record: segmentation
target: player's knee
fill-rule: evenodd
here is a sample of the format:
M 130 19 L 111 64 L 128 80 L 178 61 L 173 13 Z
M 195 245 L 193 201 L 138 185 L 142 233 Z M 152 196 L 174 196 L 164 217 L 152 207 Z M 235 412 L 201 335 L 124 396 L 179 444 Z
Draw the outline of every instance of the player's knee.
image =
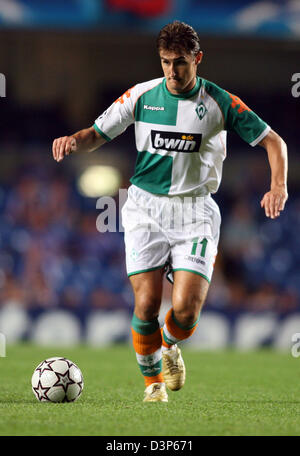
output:
M 160 298 L 154 295 L 146 294 L 146 293 L 136 298 L 135 303 L 135 315 L 142 320 L 146 321 L 150 321 L 158 317 L 161 302 Z
M 192 325 L 196 322 L 199 317 L 199 314 L 204 304 L 205 298 L 200 295 L 192 295 L 185 297 L 177 298 L 176 302 L 173 302 L 174 315 L 176 319 L 182 326 L 187 327 Z
M 194 312 L 187 310 L 181 310 L 177 311 L 174 311 L 174 315 L 176 319 L 181 326 L 186 328 L 191 326 L 192 325 L 196 322 L 198 318 L 198 314 L 195 312 Z

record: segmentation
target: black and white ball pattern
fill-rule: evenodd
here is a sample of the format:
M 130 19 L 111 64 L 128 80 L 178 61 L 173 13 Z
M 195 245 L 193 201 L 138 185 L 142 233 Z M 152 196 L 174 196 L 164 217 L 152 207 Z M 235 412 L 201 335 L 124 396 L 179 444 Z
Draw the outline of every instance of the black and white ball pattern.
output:
M 77 400 L 81 394 L 84 386 L 83 377 L 81 372 L 77 365 L 71 361 L 63 357 L 52 357 L 41 362 L 34 371 L 31 381 L 33 393 L 38 400 L 44 402 L 72 402 Z

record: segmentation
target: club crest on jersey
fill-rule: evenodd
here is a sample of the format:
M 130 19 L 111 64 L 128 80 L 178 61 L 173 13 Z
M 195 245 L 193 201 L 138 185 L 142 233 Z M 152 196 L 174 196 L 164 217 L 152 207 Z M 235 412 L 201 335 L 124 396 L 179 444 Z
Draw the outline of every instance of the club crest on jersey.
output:
M 202 120 L 207 112 L 208 111 L 206 107 L 202 101 L 197 107 L 196 110 L 196 112 L 200 120 Z
M 200 148 L 201 142 L 202 134 L 193 134 L 169 131 L 165 131 L 151 130 L 151 140 L 153 149 L 158 149 L 170 151 L 184 152 L 188 153 L 193 152 L 198 152 Z

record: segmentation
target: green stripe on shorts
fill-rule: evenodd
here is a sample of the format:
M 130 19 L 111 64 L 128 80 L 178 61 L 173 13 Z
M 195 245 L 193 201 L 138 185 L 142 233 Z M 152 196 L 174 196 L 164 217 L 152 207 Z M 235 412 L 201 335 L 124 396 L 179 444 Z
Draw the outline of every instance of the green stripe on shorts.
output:
M 135 271 L 135 272 L 128 273 L 128 277 L 141 273 L 148 272 L 160 269 L 164 267 L 165 265 L 166 264 L 155 267 L 147 269 Z
M 208 277 L 201 273 L 195 270 L 188 269 L 184 268 L 177 268 L 172 270 L 173 272 L 176 271 L 186 271 L 194 273 L 201 276 L 202 277 L 208 281 L 208 283 L 210 283 L 210 279 Z

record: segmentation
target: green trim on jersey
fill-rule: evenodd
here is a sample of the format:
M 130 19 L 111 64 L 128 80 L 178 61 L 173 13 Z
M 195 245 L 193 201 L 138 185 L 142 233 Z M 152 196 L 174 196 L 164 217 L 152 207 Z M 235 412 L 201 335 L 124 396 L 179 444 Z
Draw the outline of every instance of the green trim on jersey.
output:
M 175 126 L 176 124 L 178 107 L 178 99 L 170 99 L 167 97 L 165 95 L 163 83 L 158 84 L 158 85 L 142 94 L 138 99 L 135 108 L 134 116 L 136 121 L 141 121 L 147 123 L 170 125 Z
M 108 137 L 96 124 L 95 122 L 93 126 L 93 127 L 107 142 L 111 141 L 111 138 Z
M 179 94 L 173 94 L 167 89 L 166 80 L 164 77 L 163 83 L 163 87 L 165 94 L 174 99 L 180 99 L 182 100 L 193 97 L 199 90 L 201 86 L 202 82 L 201 78 L 198 76 L 197 76 L 195 85 L 190 91 Z
M 131 183 L 151 193 L 160 194 L 168 194 L 172 180 L 172 170 L 173 158 L 170 156 L 164 156 L 146 151 L 138 152 L 135 168 L 135 174 L 130 180 Z
M 267 124 L 256 114 L 246 106 L 243 108 L 243 104 L 241 100 L 215 84 L 207 80 L 203 79 L 203 85 L 206 91 L 217 103 L 222 113 L 224 121 L 224 130 L 234 131 L 245 141 L 250 144 L 258 138 L 263 132 L 267 128 Z M 236 98 L 235 102 L 232 97 Z

